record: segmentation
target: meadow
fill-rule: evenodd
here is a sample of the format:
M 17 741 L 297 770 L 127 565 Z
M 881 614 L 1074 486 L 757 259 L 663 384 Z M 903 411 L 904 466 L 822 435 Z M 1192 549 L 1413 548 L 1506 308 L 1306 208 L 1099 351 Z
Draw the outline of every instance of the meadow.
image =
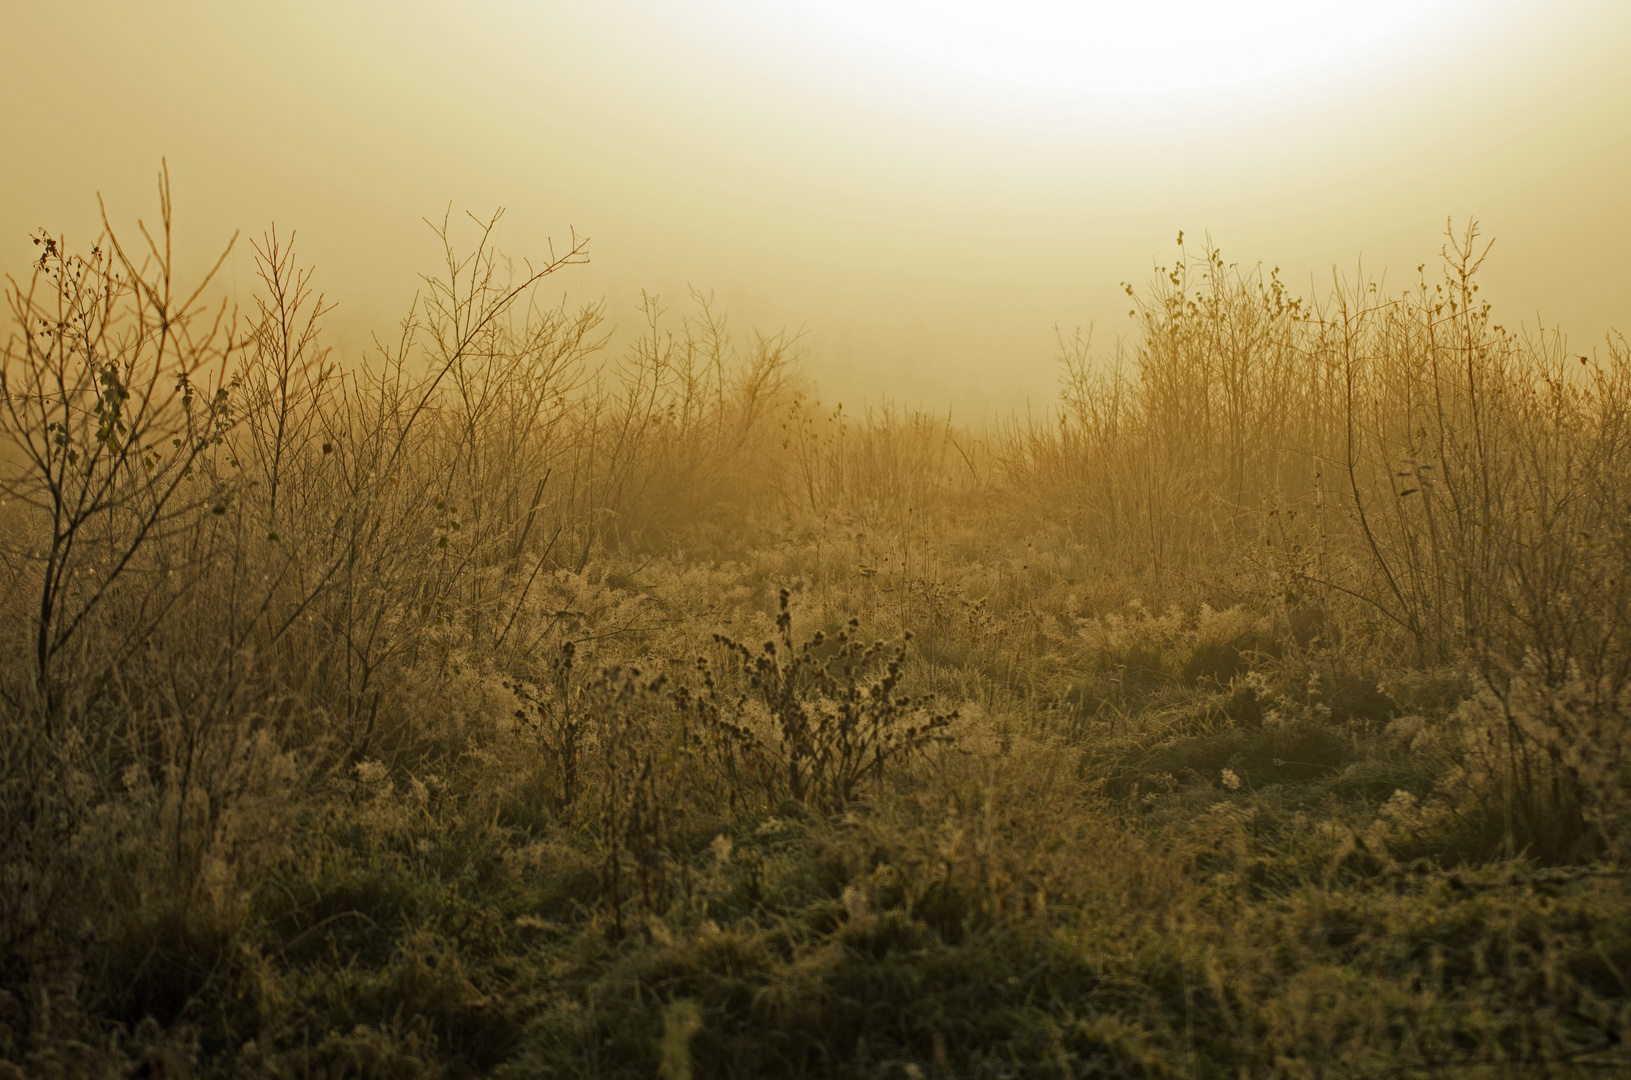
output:
M 1473 225 L 1447 232 L 1443 260 L 1397 294 L 1357 280 L 1304 300 L 1269 272 L 1179 245 L 1152 281 L 1126 287 L 1136 331 L 1110 350 L 1061 334 L 1057 409 L 977 427 L 907 408 L 815 401 L 793 336 L 738 329 L 702 294 L 669 308 L 649 297 L 638 341 L 608 350 L 604 309 L 550 306 L 549 274 L 587 256 L 580 244 L 528 265 L 503 258 L 497 218 L 444 221 L 445 262 L 370 355 L 342 366 L 324 345 L 326 300 L 287 236 L 261 236 L 254 311 L 218 306 L 208 281 L 173 278 L 168 191 L 157 222 L 77 248 L 42 232 L 32 275 L 12 281 L 0 416 L 0 1077 L 1561 1077 L 1631 1074 L 1631 347 L 1617 336 L 1581 356 L 1560 335 L 1499 327 L 1478 290 L 1483 246 Z

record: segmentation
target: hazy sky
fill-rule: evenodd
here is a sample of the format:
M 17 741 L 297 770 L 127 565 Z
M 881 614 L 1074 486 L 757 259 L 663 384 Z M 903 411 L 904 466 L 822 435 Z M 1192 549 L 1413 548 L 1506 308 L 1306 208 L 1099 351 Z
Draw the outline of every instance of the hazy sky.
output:
M 514 256 L 536 256 L 573 228 L 592 237 L 592 263 L 554 282 L 574 300 L 606 297 L 612 319 L 628 329 L 642 288 L 683 309 L 688 284 L 711 292 L 740 325 L 806 330 L 808 369 L 828 397 L 954 406 L 965 417 L 1054 399 L 1053 327 L 1096 323 L 1099 346 L 1130 330 L 1120 280 L 1143 281 L 1174 254 L 1174 234 L 1211 235 L 1229 259 L 1278 265 L 1301 292 L 1362 260 L 1400 287 L 1437 254 L 1446 217 L 1477 216 L 1497 242 L 1485 285 L 1505 320 L 1561 324 L 1581 352 L 1631 318 L 1631 2 L 1419 0 L 1111 3 L 1034 0 L 711 0 L 248 2 L 5 0 L 0 74 L 0 269 L 20 275 L 33 252 L 27 234 L 39 225 L 89 243 L 101 191 L 116 227 L 155 217 L 154 176 L 168 158 L 183 246 L 195 268 L 236 229 L 245 235 L 225 273 L 247 305 L 253 278 L 247 237 L 290 227 L 332 301 L 334 339 L 353 356 L 399 318 L 437 251 L 422 217 L 508 207 L 500 242 Z

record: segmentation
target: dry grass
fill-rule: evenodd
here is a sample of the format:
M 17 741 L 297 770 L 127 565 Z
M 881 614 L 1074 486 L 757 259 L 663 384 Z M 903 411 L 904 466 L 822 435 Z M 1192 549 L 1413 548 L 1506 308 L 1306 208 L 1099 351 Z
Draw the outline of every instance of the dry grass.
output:
M 648 298 L 644 333 L 623 356 L 604 355 L 600 310 L 540 306 L 536 283 L 585 254 L 580 244 L 519 273 L 494 248 L 495 219 L 440 225 L 447 260 L 388 344 L 345 369 L 323 347 L 324 302 L 284 236 L 255 244 L 263 289 L 246 326 L 171 279 L 168 199 L 142 252 L 107 238 L 83 256 L 44 236 L 32 280 L 15 286 L 4 363 L 0 725 L 0 1075 L 1312 1076 L 1581 1075 L 1624 1069 L 1631 1019 L 1625 864 L 1628 817 L 1627 438 L 1631 352 L 1616 338 L 1595 361 L 1493 326 L 1477 297 L 1474 231 L 1451 238 L 1446 280 L 1391 299 L 1360 283 L 1315 306 L 1208 250 L 1136 291 L 1143 336 L 1105 365 L 1080 336 L 1062 340 L 1063 404 L 1056 419 L 971 432 L 920 412 L 826 408 L 800 389 L 795 339 L 736 333 L 703 296 L 678 321 Z

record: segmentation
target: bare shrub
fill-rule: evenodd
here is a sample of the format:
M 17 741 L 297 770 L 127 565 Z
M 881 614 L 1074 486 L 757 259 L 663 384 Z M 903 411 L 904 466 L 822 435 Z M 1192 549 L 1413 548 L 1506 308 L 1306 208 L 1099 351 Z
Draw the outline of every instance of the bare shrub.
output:
M 957 714 L 933 712 L 931 698 L 916 699 L 899 693 L 909 635 L 890 653 L 882 641 L 863 642 L 858 619 L 834 636 L 829 650 L 826 635 L 820 631 L 798 646 L 792 639 L 789 590 L 780 590 L 776 638 L 757 649 L 721 634 L 714 640 L 736 659 L 768 721 L 766 733 L 745 710 L 745 696 L 733 708 L 722 705 L 720 688 L 706 669 L 701 708 L 696 708 L 705 742 L 726 744 L 728 773 L 737 773 L 736 756 L 747 766 L 747 773 L 771 800 L 786 797 L 824 809 L 840 807 L 854 799 L 862 783 L 883 777 L 885 770 L 904 763 L 931 745 L 949 740 L 946 732 Z M 883 676 L 869 679 L 869 672 L 882 663 Z M 695 708 L 693 697 L 680 700 Z
M 1129 361 L 1120 350 L 1107 368 L 1093 364 L 1085 337 L 1060 338 L 1064 406 L 1054 427 L 1011 427 L 999 455 L 1010 490 L 1067 527 L 1075 542 L 1121 570 L 1226 596 L 1233 582 L 1278 595 L 1298 644 L 1368 650 L 1384 662 L 1463 666 L 1503 700 L 1512 686 L 1588 686 L 1597 701 L 1614 702 L 1631 676 L 1631 555 L 1625 525 L 1631 381 L 1631 351 L 1616 337 L 1596 359 L 1569 353 L 1556 333 L 1517 334 L 1491 322 L 1491 307 L 1479 297 L 1478 274 L 1487 251 L 1471 223 L 1443 248 L 1444 279 L 1389 298 L 1371 281 L 1343 282 L 1319 305 L 1290 297 L 1275 274 L 1241 270 L 1208 245 L 1202 257 L 1165 270 L 1143 294 L 1128 286 L 1142 330 Z M 1559 757 L 1561 807 L 1530 784 L 1521 788 L 1537 805 L 1502 820 L 1583 819 L 1586 776 Z M 1507 761 L 1552 757 L 1547 741 L 1517 723 L 1498 725 Z

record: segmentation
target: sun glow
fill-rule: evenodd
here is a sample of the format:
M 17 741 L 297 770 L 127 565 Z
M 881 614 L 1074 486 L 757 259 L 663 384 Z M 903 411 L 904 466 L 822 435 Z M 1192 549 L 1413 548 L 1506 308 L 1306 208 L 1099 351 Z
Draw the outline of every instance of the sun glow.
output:
M 1205 96 L 1235 97 L 1300 90 L 1407 61 L 1424 40 L 1442 40 L 1477 9 L 1487 15 L 1491 7 L 1462 0 L 1373 0 L 1363 5 L 1293 0 L 1169 0 L 1160 5 L 1042 0 L 787 0 L 769 13 L 743 11 L 744 19 L 772 19 L 784 36 L 823 65 L 846 76 L 903 80 L 926 92 L 1007 102 L 1018 107 L 1164 106 Z

